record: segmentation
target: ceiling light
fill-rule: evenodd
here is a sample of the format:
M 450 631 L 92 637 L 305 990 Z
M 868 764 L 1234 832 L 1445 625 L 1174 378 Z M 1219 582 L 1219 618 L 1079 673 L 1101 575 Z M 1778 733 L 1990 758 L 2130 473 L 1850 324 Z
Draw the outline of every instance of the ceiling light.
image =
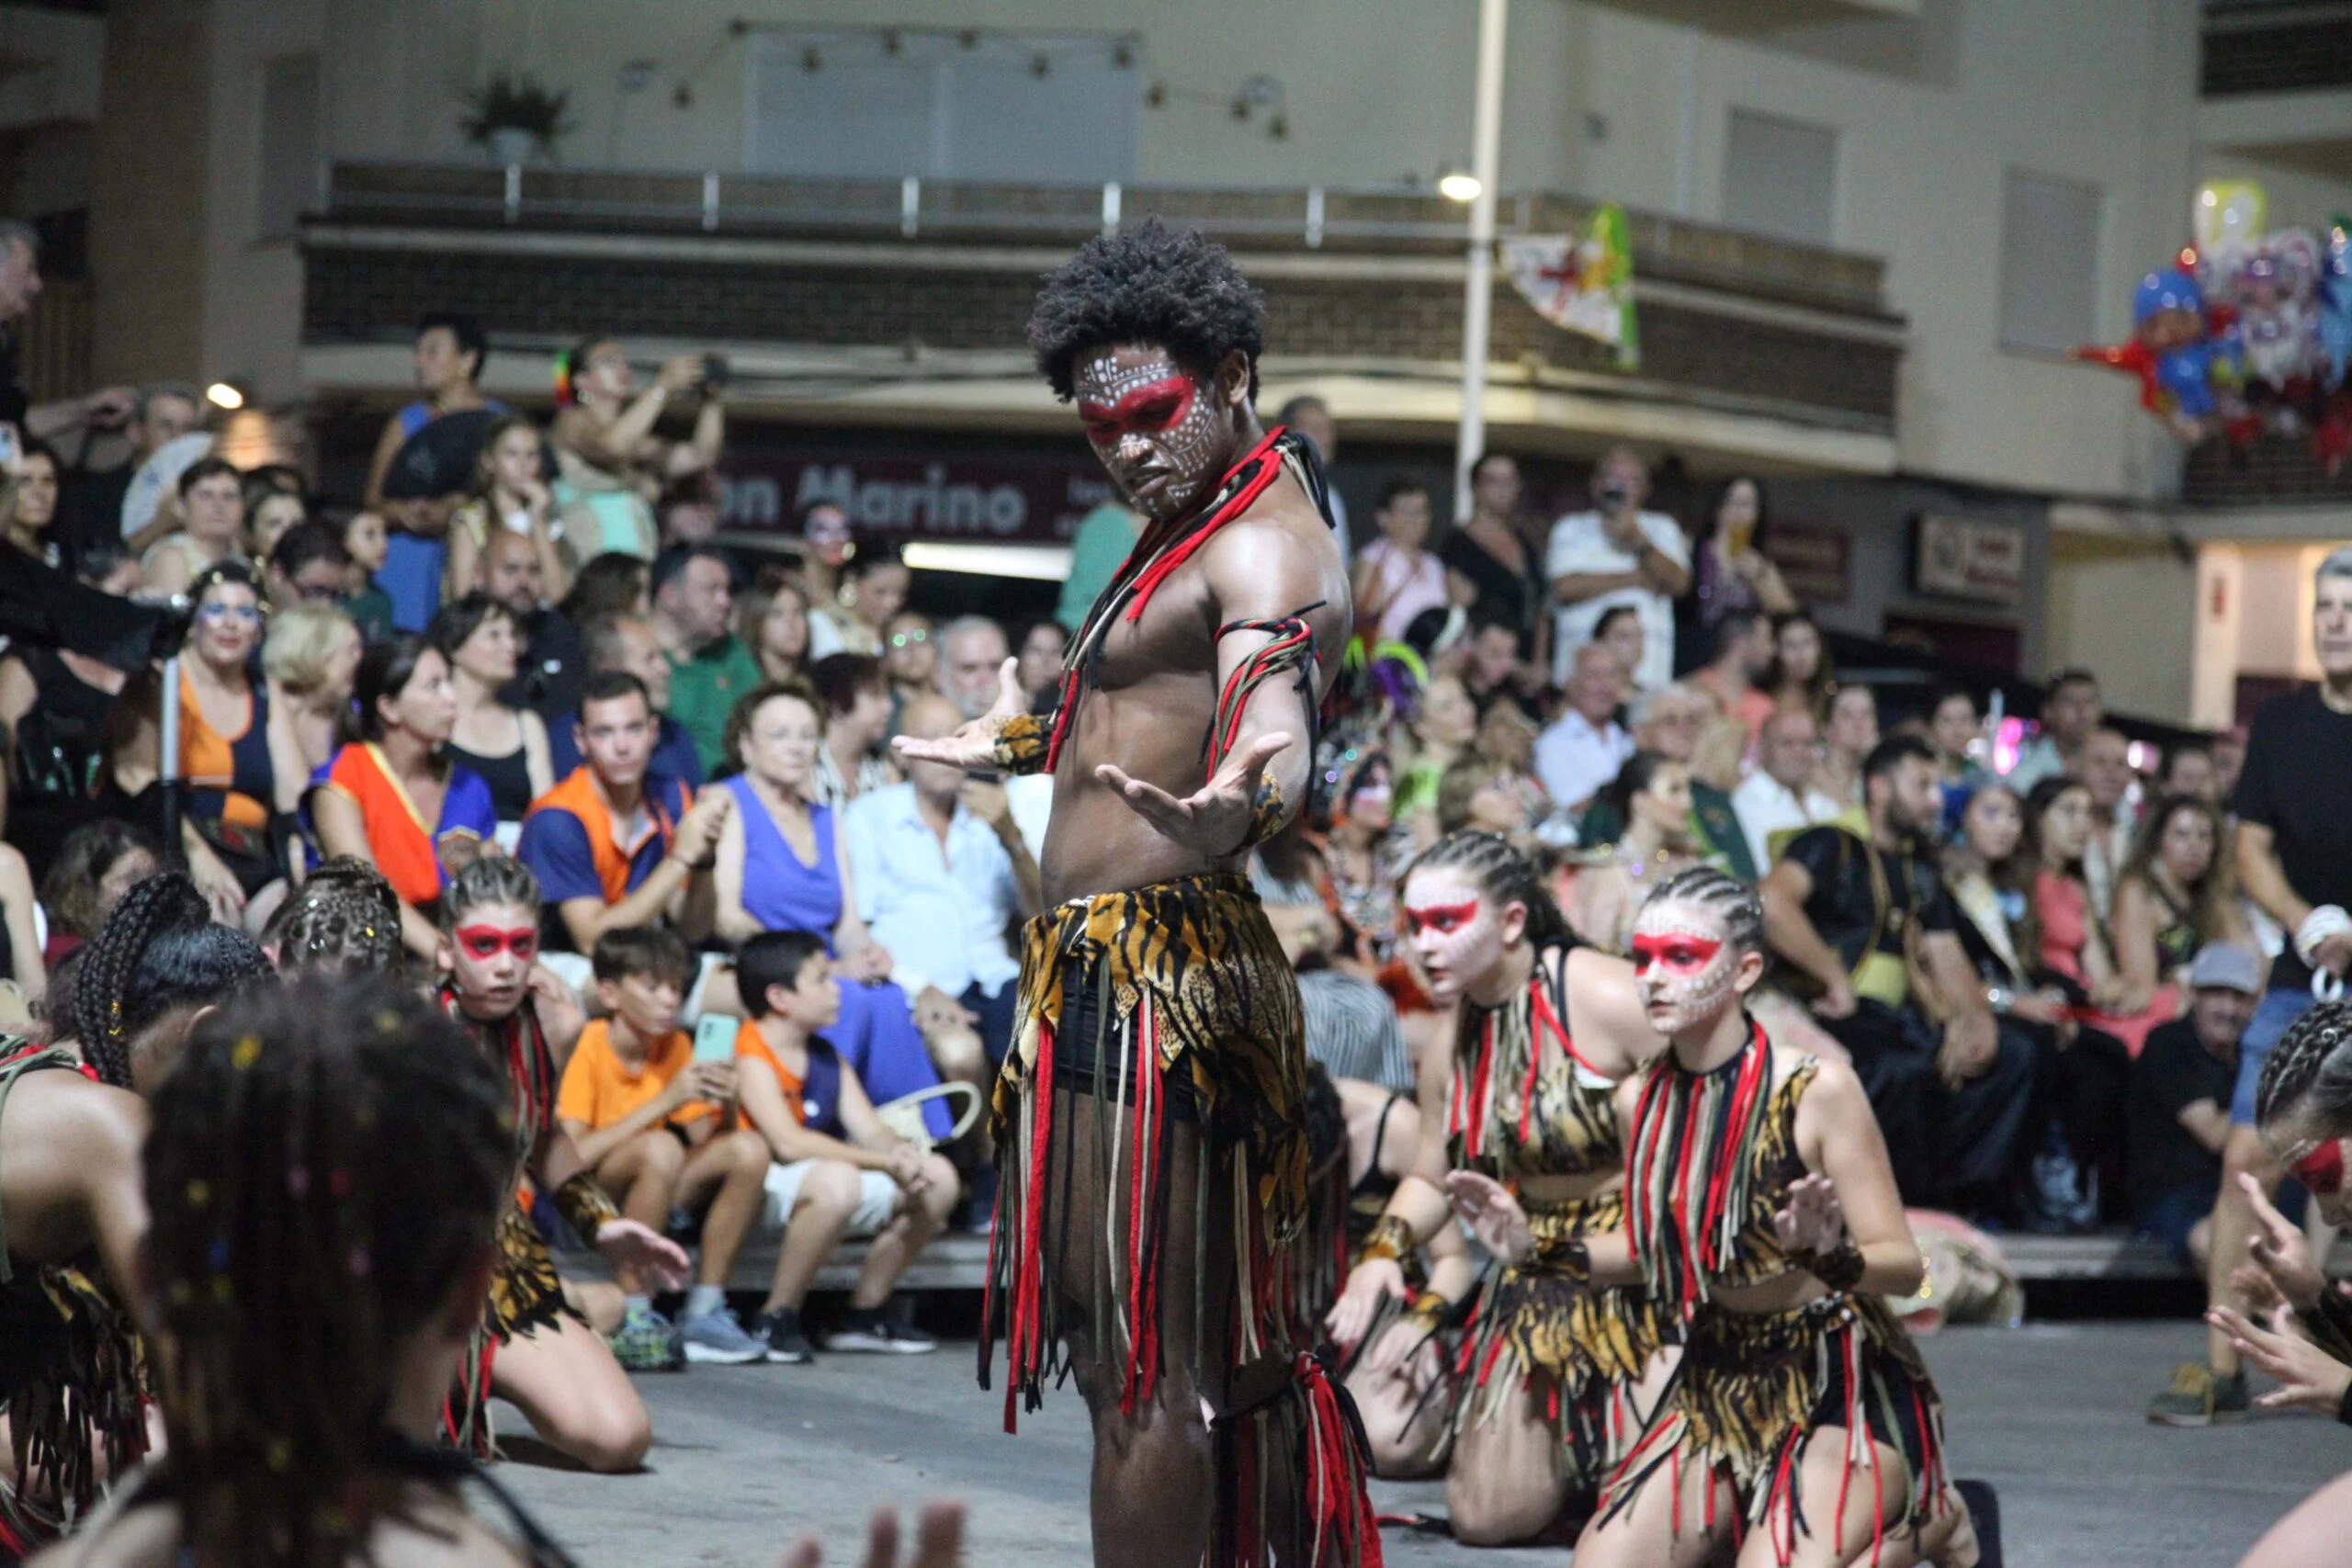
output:
M 246 400 L 243 393 L 236 387 L 226 381 L 211 383 L 206 389 L 206 398 L 210 403 L 223 410 L 232 411 L 243 408 Z
M 1437 188 L 1443 197 L 1458 203 L 1468 203 L 1476 200 L 1482 192 L 1482 184 L 1476 175 L 1457 169 L 1441 170 L 1437 182 Z

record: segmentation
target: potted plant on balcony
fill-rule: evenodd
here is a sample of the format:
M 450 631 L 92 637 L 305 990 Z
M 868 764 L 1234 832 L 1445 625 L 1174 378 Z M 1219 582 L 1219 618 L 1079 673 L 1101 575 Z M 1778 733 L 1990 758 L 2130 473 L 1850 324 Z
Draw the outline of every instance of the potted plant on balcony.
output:
M 550 90 L 530 73 L 500 72 L 492 74 L 483 85 L 468 95 L 469 114 L 460 124 L 469 140 L 487 148 L 493 161 L 501 165 L 526 163 L 535 152 L 552 153 L 556 140 L 571 128 L 565 117 L 569 93 Z

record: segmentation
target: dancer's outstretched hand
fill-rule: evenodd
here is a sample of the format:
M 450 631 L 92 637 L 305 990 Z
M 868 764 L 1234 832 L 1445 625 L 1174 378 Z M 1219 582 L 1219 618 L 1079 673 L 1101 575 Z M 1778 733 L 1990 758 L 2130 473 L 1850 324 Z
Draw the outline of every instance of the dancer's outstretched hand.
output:
M 1790 1185 L 1787 1205 L 1773 1216 L 1776 1235 L 1783 1253 L 1808 1252 L 1822 1256 L 1837 1250 L 1846 1235 L 1845 1222 L 1833 1183 L 1825 1176 L 1810 1174 Z
M 2352 1388 L 2352 1369 L 2330 1356 L 2297 1332 L 2290 1309 L 2282 1304 L 2273 1309 L 2266 1330 L 2232 1308 L 2218 1305 L 2208 1312 L 2207 1322 L 2229 1336 L 2242 1357 L 2281 1383 L 2281 1388 L 2259 1396 L 2257 1403 L 2267 1408 L 2300 1406 L 2335 1416 L 2342 1407 L 2347 1388 Z
M 612 1218 L 598 1227 L 594 1248 L 617 1269 L 634 1271 L 657 1283 L 662 1289 L 676 1289 L 685 1281 L 689 1268 L 688 1255 L 676 1244 L 638 1221 Z
M 899 1552 L 899 1525 L 896 1510 L 886 1507 L 876 1511 L 872 1519 L 863 1568 L 956 1568 L 961 1562 L 966 1510 L 960 1503 L 935 1502 L 924 1505 L 919 1516 L 916 1547 L 912 1557 L 902 1563 Z M 780 1561 L 777 1568 L 818 1568 L 822 1560 L 821 1544 L 813 1535 L 797 1541 Z
M 1004 720 L 1027 712 L 1027 699 L 1018 681 L 1018 659 L 1010 657 L 1001 665 L 998 700 L 989 712 L 944 737 L 927 740 L 901 735 L 893 739 L 892 747 L 900 760 L 935 761 L 972 772 L 994 768 L 999 729 Z
M 1326 1316 L 1325 1326 L 1336 1343 L 1346 1348 L 1361 1341 L 1369 1329 L 1385 1298 L 1407 1299 L 1409 1295 L 1400 1265 L 1395 1259 L 1377 1258 L 1362 1261 L 1350 1272 L 1345 1289 Z
M 2256 1224 L 2249 1241 L 2249 1254 L 2256 1264 L 2264 1269 L 2291 1306 L 2306 1310 L 2316 1304 L 2325 1286 L 2324 1278 L 2312 1258 L 2302 1230 L 2286 1219 L 2264 1193 L 2260 1183 L 2250 1174 L 2241 1172 L 2237 1179 L 2252 1206 Z
M 1445 1188 L 1457 1213 L 1484 1247 L 1507 1264 L 1517 1265 L 1533 1253 L 1534 1243 L 1528 1219 L 1514 1195 L 1494 1179 L 1476 1171 L 1452 1171 L 1445 1177 Z
M 1272 733 L 1261 736 L 1230 755 L 1200 791 L 1181 799 L 1146 781 L 1134 778 L 1114 764 L 1103 763 L 1094 770 L 1097 780 L 1121 795 L 1127 805 L 1168 840 L 1207 858 L 1223 858 L 1237 853 L 1249 836 L 1255 820 L 1260 786 L 1267 761 L 1292 744 L 1289 735 Z

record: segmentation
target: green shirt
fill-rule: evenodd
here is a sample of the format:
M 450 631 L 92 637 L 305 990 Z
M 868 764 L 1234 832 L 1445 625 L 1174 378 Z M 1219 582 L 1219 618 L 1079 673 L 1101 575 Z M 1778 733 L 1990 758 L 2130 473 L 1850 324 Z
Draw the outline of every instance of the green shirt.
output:
M 1080 629 L 1094 603 L 1131 551 L 1140 533 L 1140 523 L 1134 513 L 1115 502 L 1105 502 L 1086 514 L 1073 540 L 1072 562 L 1059 599 L 1056 618 L 1073 634 Z
M 763 672 L 752 654 L 730 633 L 711 643 L 688 659 L 667 653 L 673 671 L 667 713 L 690 733 L 707 773 L 715 773 L 724 757 L 724 739 L 728 720 L 737 702 L 763 682 Z
M 398 634 L 393 620 L 394 606 L 388 593 L 371 581 L 360 592 L 345 599 L 341 607 L 353 620 L 367 646 L 388 640 Z

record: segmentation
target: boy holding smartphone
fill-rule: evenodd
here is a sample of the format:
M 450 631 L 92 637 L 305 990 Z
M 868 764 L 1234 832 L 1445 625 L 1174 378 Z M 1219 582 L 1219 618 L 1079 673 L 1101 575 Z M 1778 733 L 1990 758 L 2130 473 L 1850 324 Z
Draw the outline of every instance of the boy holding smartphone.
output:
M 725 1303 L 724 1288 L 739 1251 L 760 1211 L 769 1159 L 767 1140 L 738 1122 L 733 1065 L 696 1061 L 694 1044 L 675 1021 L 695 963 L 681 939 L 664 928 L 609 930 L 597 939 L 592 964 L 598 1002 L 608 1016 L 587 1023 L 563 1075 L 556 1116 L 605 1190 L 617 1200 L 625 1216 L 662 1231 L 674 1208 L 707 1208 L 695 1279 L 676 1332 L 688 1360 L 730 1364 L 766 1359 L 767 1348 L 746 1332 Z M 626 1269 L 620 1275 L 628 1309 L 614 1348 L 624 1366 L 634 1371 L 673 1365 L 671 1327 L 652 1307 L 645 1281 Z

